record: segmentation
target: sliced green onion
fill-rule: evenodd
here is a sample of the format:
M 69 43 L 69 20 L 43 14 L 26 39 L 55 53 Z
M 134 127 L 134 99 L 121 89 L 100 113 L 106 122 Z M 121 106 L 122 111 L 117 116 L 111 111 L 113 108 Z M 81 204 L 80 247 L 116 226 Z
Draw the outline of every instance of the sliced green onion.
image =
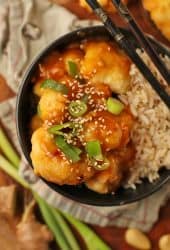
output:
M 72 101 L 69 105 L 68 109 L 70 114 L 74 117 L 78 117 L 81 116 L 86 113 L 87 109 L 87 106 L 83 101 L 79 100 L 75 100 L 77 101 Z
M 106 158 L 104 158 L 102 162 L 100 161 L 101 162 L 97 161 L 92 162 L 92 165 L 96 170 L 101 171 L 108 169 L 108 168 L 110 165 L 110 161 Z
M 78 67 L 76 63 L 72 61 L 69 61 L 67 62 L 68 66 L 68 71 L 69 75 L 70 75 L 74 78 L 76 78 L 79 82 L 81 84 L 85 84 L 86 82 L 86 80 L 80 75 Z
M 73 126 L 73 124 L 69 122 L 67 122 L 67 123 L 55 125 L 49 128 L 48 131 L 50 133 L 55 134 L 59 134 L 60 130 L 67 128 L 72 128 Z
M 57 135 L 55 140 L 56 144 L 60 150 L 64 153 L 66 157 L 74 163 L 79 161 L 80 160 L 80 156 L 78 155 L 80 155 L 82 151 L 78 148 L 72 145 L 68 144 L 65 140 L 63 136 L 59 135 Z
M 64 132 L 60 131 L 54 131 L 56 132 L 52 134 L 59 135 L 61 135 L 65 137 L 66 134 Z
M 82 150 L 77 147 L 71 145 L 71 147 L 79 156 L 82 152 Z
M 75 78 L 75 77 L 79 75 L 79 71 L 76 63 L 72 61 L 68 61 L 68 72 L 71 76 Z
M 97 141 L 93 141 L 87 142 L 87 143 L 85 147 L 87 153 L 89 157 L 96 160 L 101 161 L 103 160 L 102 152 L 100 142 L 96 140 Z
M 118 115 L 122 112 L 124 108 L 124 104 L 118 100 L 114 98 L 110 97 L 109 97 L 107 101 L 107 105 L 106 103 L 108 111 L 113 114 Z
M 68 94 L 68 90 L 67 86 L 66 86 L 63 84 L 51 79 L 46 79 L 48 80 L 43 81 L 40 87 L 43 88 L 48 89 L 48 88 L 62 93 L 63 94 Z

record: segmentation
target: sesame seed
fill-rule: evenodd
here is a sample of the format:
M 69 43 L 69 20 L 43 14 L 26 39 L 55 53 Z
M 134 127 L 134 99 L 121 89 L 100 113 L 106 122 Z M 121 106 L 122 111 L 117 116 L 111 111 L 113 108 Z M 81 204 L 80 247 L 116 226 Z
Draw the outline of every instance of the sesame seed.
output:
M 94 166 L 97 166 L 98 164 L 99 163 L 95 161 L 94 164 Z
M 89 173 L 91 171 L 91 167 L 88 167 L 87 170 Z

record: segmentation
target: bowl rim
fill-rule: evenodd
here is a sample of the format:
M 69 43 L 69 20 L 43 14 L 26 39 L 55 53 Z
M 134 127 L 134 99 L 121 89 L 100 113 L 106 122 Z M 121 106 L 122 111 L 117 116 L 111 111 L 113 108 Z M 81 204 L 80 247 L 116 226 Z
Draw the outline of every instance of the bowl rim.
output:
M 25 73 L 20 84 L 17 96 L 16 107 L 16 121 L 17 135 L 23 153 L 29 165 L 33 168 L 32 164 L 22 137 L 21 132 L 22 128 L 21 127 L 22 121 L 20 114 L 20 107 L 22 99 L 24 92 L 24 88 L 27 81 L 30 76 L 35 69 L 35 67 L 38 63 L 41 60 L 48 55 L 50 51 L 55 50 L 55 47 L 59 46 L 63 40 L 66 40 L 75 35 L 80 34 L 80 41 L 81 39 L 81 35 L 83 40 L 83 34 L 89 31 L 96 31 L 100 30 L 104 32 L 109 38 L 109 35 L 105 29 L 103 25 L 98 25 L 96 26 L 81 28 L 77 30 L 69 32 L 57 38 L 42 49 L 32 60 L 31 64 L 26 68 Z M 110 201 L 99 204 L 99 202 L 91 201 L 88 200 L 84 201 L 77 197 L 63 190 L 62 187 L 54 183 L 46 181 L 43 177 L 38 177 L 43 180 L 48 186 L 57 192 L 65 197 L 77 202 L 82 203 L 89 205 L 96 206 L 118 206 L 132 203 L 143 199 L 151 195 L 157 191 L 166 183 L 170 180 L 170 170 L 165 170 L 164 176 L 158 183 L 147 191 L 142 194 L 140 194 L 136 197 L 132 197 L 127 200 L 123 201 L 119 201 L 115 202 L 113 198 L 113 202 Z M 148 36 L 151 41 L 154 40 L 154 42 L 157 46 L 161 46 L 162 44 L 158 42 L 152 37 Z M 120 28 L 123 30 L 130 34 L 128 30 L 124 28 Z M 163 45 L 164 48 L 168 51 L 167 47 Z M 99 194 L 101 197 L 101 201 L 103 195 Z M 140 183 L 136 186 L 141 185 Z M 71 43 L 70 42 L 64 45 Z M 93 36 L 96 37 L 97 35 Z

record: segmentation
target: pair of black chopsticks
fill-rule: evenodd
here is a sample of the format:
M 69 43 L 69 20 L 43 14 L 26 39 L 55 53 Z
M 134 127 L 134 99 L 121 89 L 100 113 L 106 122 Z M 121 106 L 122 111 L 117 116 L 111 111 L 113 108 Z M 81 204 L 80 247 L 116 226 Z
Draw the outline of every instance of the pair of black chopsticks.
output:
M 86 0 L 87 3 L 101 20 L 106 28 L 118 44 L 130 58 L 135 64 L 148 82 L 149 82 L 152 87 L 157 93 L 165 104 L 170 108 L 170 97 L 163 87 L 144 62 L 137 53 L 136 49 L 132 43 L 122 33 L 119 28 L 115 26 L 111 19 L 106 13 L 97 1 L 98 0 Z M 149 41 L 139 27 L 130 13 L 127 7 L 123 4 L 121 0 L 111 0 L 114 5 L 118 11 L 118 12 L 122 17 L 128 24 L 135 38 L 138 42 L 145 50 L 148 55 L 156 67 L 159 72 L 167 83 L 169 86 L 170 82 L 170 73 L 162 61 L 159 56 L 152 47 Z

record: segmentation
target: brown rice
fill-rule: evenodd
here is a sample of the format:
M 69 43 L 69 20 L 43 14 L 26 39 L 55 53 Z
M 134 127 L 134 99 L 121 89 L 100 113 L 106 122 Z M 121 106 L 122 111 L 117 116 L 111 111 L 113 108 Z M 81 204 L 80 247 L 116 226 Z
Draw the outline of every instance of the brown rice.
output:
M 136 122 L 133 129 L 131 134 L 132 140 L 136 146 L 136 157 L 132 169 L 130 177 L 125 185 L 130 186 L 135 188 L 135 184 L 140 182 L 142 177 L 147 177 L 149 180 L 151 182 L 158 178 L 159 174 L 158 172 L 161 167 L 165 166 L 170 169 L 170 112 L 163 102 L 161 101 L 159 97 L 154 91 L 138 70 L 135 65 L 132 65 L 130 71 L 131 81 L 131 85 L 129 91 L 125 95 L 121 95 L 120 98 L 124 103 L 129 103 L 131 110 L 133 114 L 136 118 Z M 157 76 L 162 83 L 161 77 L 155 72 L 153 66 L 147 57 L 143 52 L 142 57 Z M 170 58 L 166 57 L 164 59 L 166 66 L 170 68 Z

